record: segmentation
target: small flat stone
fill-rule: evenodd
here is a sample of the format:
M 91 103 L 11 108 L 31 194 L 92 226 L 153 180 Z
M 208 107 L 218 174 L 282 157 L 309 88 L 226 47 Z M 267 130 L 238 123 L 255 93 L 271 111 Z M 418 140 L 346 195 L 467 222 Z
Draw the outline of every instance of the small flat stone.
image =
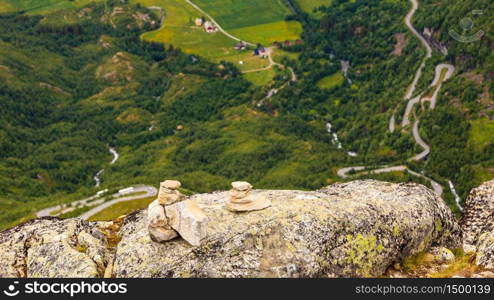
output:
M 231 200 L 226 203 L 226 205 L 227 209 L 231 211 L 238 212 L 252 211 L 261 210 L 271 206 L 271 202 L 269 199 L 262 195 L 251 195 L 245 199 L 243 203 L 233 202 Z
M 167 205 L 171 205 L 177 202 L 185 200 L 185 196 L 178 191 L 174 190 L 171 190 L 167 189 L 168 192 L 160 192 L 159 196 L 158 197 L 158 203 L 165 206 Z
M 152 240 L 156 242 L 163 242 L 168 241 L 177 237 L 178 236 L 176 231 L 172 229 L 167 226 L 163 227 L 158 227 L 148 226 L 148 228 L 149 234 Z
M 179 233 L 181 237 L 193 246 L 200 246 L 202 239 L 206 238 L 207 232 L 208 219 L 202 210 L 194 201 L 189 199 L 185 201 L 179 202 L 165 207 L 165 209 L 169 225 Z
M 235 181 L 237 182 L 232 182 L 231 184 L 233 188 L 234 189 L 238 191 L 244 191 L 252 189 L 252 185 L 250 183 L 243 181 Z
M 160 187 L 164 187 L 168 189 L 175 190 L 179 189 L 181 187 L 181 183 L 180 181 L 172 180 L 166 180 L 160 184 Z
M 231 201 L 236 202 L 243 202 L 242 200 L 248 196 L 249 196 L 250 192 L 251 192 L 250 190 L 240 191 L 233 189 L 229 191 Z

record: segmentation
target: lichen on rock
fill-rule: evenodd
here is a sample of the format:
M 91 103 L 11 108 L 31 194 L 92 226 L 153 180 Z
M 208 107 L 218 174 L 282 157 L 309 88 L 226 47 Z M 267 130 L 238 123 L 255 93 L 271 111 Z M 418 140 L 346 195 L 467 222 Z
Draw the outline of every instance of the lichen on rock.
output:
M 207 236 L 194 246 L 179 237 L 163 243 L 152 242 L 148 229 L 147 209 L 128 215 L 119 225 L 118 239 L 113 232 L 107 243 L 102 232 L 109 225 L 73 219 L 44 218 L 31 221 L 0 233 L 0 277 L 230 277 L 364 277 L 381 276 L 391 266 L 408 257 L 435 246 L 455 249 L 461 246 L 461 231 L 451 212 L 442 199 L 426 187 L 416 184 L 395 184 L 371 180 L 332 185 L 317 191 L 254 190 L 253 192 L 269 200 L 272 205 L 262 210 L 243 212 L 233 212 L 224 207 L 230 196 L 227 191 L 193 195 L 189 199 L 203 211 L 208 220 Z M 115 251 L 111 247 L 118 240 Z
M 472 251 L 476 252 L 476 264 L 484 268 L 490 269 L 494 269 L 494 180 L 491 180 L 472 190 L 466 200 L 464 214 L 461 220 L 461 224 L 464 234 L 464 249 L 468 251 Z
M 122 239 L 117 249 L 113 275 L 117 277 L 181 277 L 185 275 L 193 277 L 334 277 L 380 276 L 391 265 L 411 255 L 435 245 L 457 248 L 461 245 L 461 232 L 451 212 L 442 199 L 423 186 L 414 184 L 393 184 L 376 181 L 358 181 L 344 184 L 337 184 L 314 192 L 257 190 L 273 204 L 264 210 L 241 213 L 228 211 L 224 206 L 229 197 L 228 191 L 195 195 L 190 198 L 202 208 L 209 220 L 208 235 L 197 248 L 178 238 L 163 244 L 153 243 L 145 233 L 145 212 L 137 213 L 123 225 L 121 233 Z
M 60 219 L 52 217 L 47 217 L 33 220 L 5 231 L 0 232 L 0 277 L 100 277 L 110 257 L 107 245 L 98 227 L 98 223 L 91 223 L 78 219 Z

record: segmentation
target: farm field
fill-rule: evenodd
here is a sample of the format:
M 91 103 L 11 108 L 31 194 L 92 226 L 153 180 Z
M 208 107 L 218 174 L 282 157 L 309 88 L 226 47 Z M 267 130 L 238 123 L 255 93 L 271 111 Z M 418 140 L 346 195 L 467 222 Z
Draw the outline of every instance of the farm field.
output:
M 232 29 L 276 22 L 284 19 L 288 15 L 290 14 L 290 10 L 278 0 L 251 0 L 247 1 L 241 0 L 191 0 L 209 14 L 226 30 Z
M 259 0 L 252 0 L 248 1 L 238 0 L 192 0 L 206 12 L 207 12 L 227 31 L 237 37 L 252 43 L 260 43 L 268 45 L 276 41 L 291 40 L 299 39 L 302 29 L 300 23 L 293 21 L 285 21 L 285 17 L 292 13 L 289 9 L 278 0 L 269 0 L 265 1 Z
M 21 11 L 25 11 L 29 14 L 42 14 L 56 11 L 73 7 L 81 7 L 88 4 L 92 2 L 100 2 L 104 0 L 75 0 L 71 1 L 67 0 L 0 0 L 0 13 L 5 13 Z
M 232 34 L 247 41 L 256 43 L 260 43 L 268 46 L 275 42 L 279 41 L 277 42 L 288 40 L 295 40 L 299 39 L 302 32 L 302 28 L 299 22 L 293 21 L 280 21 L 264 24 L 263 24 L 235 29 L 228 31 Z
M 272 79 L 276 74 L 275 70 L 273 68 L 263 71 L 251 72 L 244 74 L 244 77 L 255 85 L 262 86 L 266 85 L 270 83 Z

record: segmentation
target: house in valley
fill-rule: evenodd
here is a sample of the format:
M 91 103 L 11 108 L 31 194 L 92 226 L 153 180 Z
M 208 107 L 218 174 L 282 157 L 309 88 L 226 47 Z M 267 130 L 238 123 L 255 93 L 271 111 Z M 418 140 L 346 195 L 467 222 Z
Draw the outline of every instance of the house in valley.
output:
M 209 21 L 205 21 L 207 22 L 204 22 L 203 26 L 206 32 L 209 33 L 213 33 L 217 31 L 218 31 L 218 30 L 217 26 L 213 23 Z

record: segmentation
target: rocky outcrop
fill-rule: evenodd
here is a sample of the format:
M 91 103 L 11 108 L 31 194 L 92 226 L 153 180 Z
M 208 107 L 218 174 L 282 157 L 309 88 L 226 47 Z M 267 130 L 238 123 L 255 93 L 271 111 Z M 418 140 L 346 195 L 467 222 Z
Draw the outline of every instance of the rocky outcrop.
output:
M 484 268 L 494 270 L 494 231 L 490 230 L 481 234 L 478 241 L 476 245 L 476 264 Z
M 494 269 L 494 180 L 491 180 L 472 190 L 466 200 L 464 214 L 460 223 L 464 232 L 464 241 L 466 250 L 476 252 L 476 264 L 484 268 Z
M 111 258 L 105 235 L 99 228 L 97 223 L 91 223 L 78 219 L 60 219 L 52 217 L 44 217 L 23 224 L 0 233 L 0 277 L 97 277 L 101 276 Z
M 119 242 L 114 251 L 110 251 L 101 229 L 108 224 L 92 223 L 76 219 L 61 220 L 56 218 L 38 219 L 0 233 L 0 277 L 93 277 L 100 276 L 125 277 L 332 277 L 377 276 L 382 275 L 388 267 L 410 256 L 434 246 L 452 249 L 461 246 L 461 232 L 450 210 L 436 194 L 423 186 L 415 184 L 394 184 L 369 180 L 332 185 L 317 191 L 291 191 L 257 190 L 251 191 L 269 200 L 271 205 L 263 210 L 244 212 L 233 212 L 224 207 L 230 196 L 228 191 L 194 195 L 188 200 L 201 209 L 209 220 L 207 235 L 198 246 L 194 246 L 179 237 L 163 243 L 152 242 L 148 229 L 147 210 L 140 211 L 126 217 L 119 232 Z
M 431 246 L 445 246 L 451 249 L 461 246 L 461 232 L 450 210 L 439 197 L 425 187 L 414 184 L 394 184 L 375 181 L 358 181 L 349 183 L 333 185 L 315 192 L 295 191 L 255 191 L 271 201 L 271 206 L 263 210 L 240 213 L 230 211 L 224 207 L 229 198 L 229 192 L 196 195 L 191 198 L 205 213 L 209 220 L 208 234 L 199 247 L 193 247 L 179 238 L 162 244 L 152 242 L 147 234 L 145 212 L 139 212 L 127 218 L 122 227 L 121 240 L 117 249 L 113 272 L 114 277 L 284 277 L 377 276 L 383 274 L 386 268 L 406 257 L 427 249 Z
M 483 232 L 492 231 L 494 230 L 494 223 L 492 222 L 494 219 L 494 180 L 491 180 L 472 190 L 467 198 L 465 202 L 463 215 L 460 223 L 464 233 L 464 242 L 467 246 L 474 245 L 478 242 L 479 237 Z

